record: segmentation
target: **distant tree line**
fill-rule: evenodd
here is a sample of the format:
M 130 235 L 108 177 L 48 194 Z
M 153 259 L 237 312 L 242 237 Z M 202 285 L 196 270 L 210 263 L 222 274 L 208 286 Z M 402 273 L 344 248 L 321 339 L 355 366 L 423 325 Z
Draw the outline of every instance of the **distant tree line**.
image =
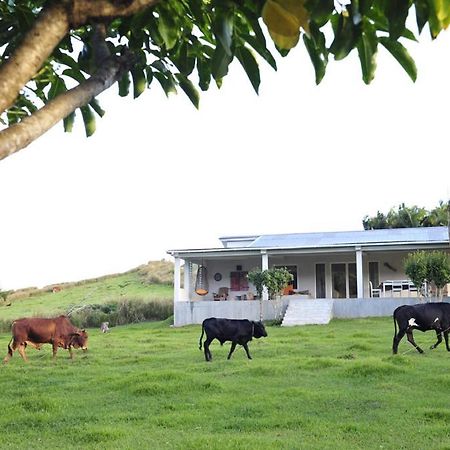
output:
M 440 201 L 437 207 L 429 211 L 423 207 L 413 206 L 409 207 L 402 203 L 396 208 L 391 208 L 387 214 L 378 211 L 376 215 L 372 217 L 366 215 L 363 219 L 363 226 L 365 230 L 396 228 L 433 227 L 431 226 L 447 226 L 449 222 L 450 206 L 450 202 L 446 202 Z

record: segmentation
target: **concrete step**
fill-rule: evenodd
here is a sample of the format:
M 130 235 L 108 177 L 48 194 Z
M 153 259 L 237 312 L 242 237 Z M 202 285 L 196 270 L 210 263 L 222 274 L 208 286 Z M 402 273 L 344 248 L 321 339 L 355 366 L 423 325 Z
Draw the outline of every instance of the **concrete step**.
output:
M 311 324 L 328 324 L 332 318 L 333 300 L 327 299 L 316 299 L 312 300 L 308 299 L 297 299 L 293 300 L 290 300 L 289 304 L 282 322 L 282 326 L 291 326 Z

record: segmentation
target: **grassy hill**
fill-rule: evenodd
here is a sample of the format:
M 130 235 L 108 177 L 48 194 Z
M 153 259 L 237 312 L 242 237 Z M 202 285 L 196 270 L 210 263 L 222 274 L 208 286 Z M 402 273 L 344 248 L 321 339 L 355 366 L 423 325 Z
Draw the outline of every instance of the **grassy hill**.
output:
M 122 274 L 109 275 L 98 278 L 71 283 L 63 283 L 47 286 L 42 289 L 31 288 L 14 291 L 7 296 L 6 301 L 0 301 L 0 329 L 9 328 L 11 321 L 17 318 L 27 316 L 52 316 L 83 311 L 95 311 L 103 313 L 102 317 L 98 313 L 99 319 L 108 320 L 108 312 L 115 312 L 122 305 L 138 305 L 142 310 L 143 304 L 161 304 L 169 314 L 173 297 L 173 264 L 168 261 L 153 261 Z M 87 325 L 97 325 L 92 322 Z M 155 318 L 165 318 L 163 313 L 162 317 Z

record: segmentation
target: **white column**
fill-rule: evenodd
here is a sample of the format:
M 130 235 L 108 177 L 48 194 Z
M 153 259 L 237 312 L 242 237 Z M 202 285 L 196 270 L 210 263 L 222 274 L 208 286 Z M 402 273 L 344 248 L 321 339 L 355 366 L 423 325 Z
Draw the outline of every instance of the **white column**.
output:
M 192 267 L 192 263 L 189 261 L 185 260 L 184 269 L 184 292 L 185 296 L 184 300 L 189 301 L 190 299 L 191 281 Z
M 363 269 L 363 253 L 361 249 L 361 247 L 357 247 L 356 250 L 356 264 L 357 286 L 357 298 L 364 298 L 364 290 Z
M 262 249 L 261 253 L 262 261 L 261 260 L 261 265 L 262 271 L 266 270 L 269 268 L 268 261 L 268 255 L 266 251 Z M 269 298 L 268 291 L 266 287 L 265 288 L 264 286 L 262 296 L 263 294 L 263 300 L 268 300 Z
M 180 293 L 181 287 L 180 279 L 181 269 L 180 271 L 181 263 L 181 259 L 177 256 L 175 256 L 174 273 L 174 302 L 180 301 L 181 291 Z

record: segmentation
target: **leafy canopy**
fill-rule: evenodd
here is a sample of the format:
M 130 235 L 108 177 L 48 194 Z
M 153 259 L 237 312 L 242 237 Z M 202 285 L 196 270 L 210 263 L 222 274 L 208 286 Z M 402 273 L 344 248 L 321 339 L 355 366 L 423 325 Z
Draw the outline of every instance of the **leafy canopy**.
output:
M 212 82 L 220 87 L 232 62 L 236 60 L 242 65 L 254 90 L 258 92 L 260 81 L 259 62 L 263 60 L 276 70 L 276 60 L 266 38 L 270 36 L 278 53 L 285 57 L 292 48 L 301 43 L 306 47 L 315 71 L 316 83 L 321 83 L 329 60 L 343 60 L 355 49 L 360 60 L 363 82 L 370 83 L 375 76 L 376 58 L 380 44 L 397 60 L 412 80 L 416 79 L 417 71 L 413 60 L 403 44 L 403 40 L 416 40 L 416 35 L 406 26 L 408 15 L 414 16 L 418 35 L 427 26 L 433 39 L 450 24 L 450 2 L 446 0 L 354 0 L 348 1 L 316 0 L 62 0 L 55 2 L 40 0 L 8 0 L 0 2 L 0 116 L 4 127 L 13 125 L 51 104 L 52 100 L 64 98 L 63 104 L 73 103 L 58 113 L 66 131 L 72 130 L 76 109 L 80 110 L 88 137 L 95 131 L 95 115 L 102 116 L 104 112 L 95 97 L 112 84 L 116 84 L 119 95 L 139 97 L 145 89 L 156 83 L 168 94 L 181 89 L 195 106 L 199 106 L 199 90 L 207 91 Z M 24 48 L 33 58 L 37 55 L 42 61 L 37 70 L 31 69 L 28 77 L 20 59 Z M 52 35 L 48 26 L 48 33 L 32 34 L 38 22 L 45 19 L 51 24 L 62 23 L 60 29 Z M 15 60 L 19 69 L 12 77 L 2 67 Z M 44 132 L 55 123 L 39 115 L 39 121 Z M 85 86 L 85 97 L 68 96 L 76 87 L 80 93 Z M 11 86 L 10 79 L 25 77 L 19 86 Z M 89 80 L 100 82 L 88 90 Z M 2 105 L 1 99 L 11 96 L 12 100 Z M 47 55 L 43 53 L 44 48 L 51 48 Z
M 391 208 L 387 214 L 378 211 L 374 217 L 365 216 L 363 220 L 363 226 L 365 230 L 377 229 L 398 228 L 430 227 L 435 226 L 447 226 L 449 221 L 450 205 L 441 201 L 437 207 L 429 211 L 422 207 L 414 206 L 408 207 L 403 203 L 399 205 L 397 209 Z

